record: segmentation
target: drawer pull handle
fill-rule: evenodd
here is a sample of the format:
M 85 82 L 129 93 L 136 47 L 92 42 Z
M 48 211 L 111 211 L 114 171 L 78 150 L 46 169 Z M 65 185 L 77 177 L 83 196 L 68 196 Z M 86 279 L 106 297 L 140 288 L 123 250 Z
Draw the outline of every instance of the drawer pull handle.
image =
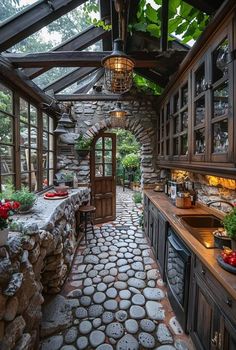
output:
M 219 332 L 215 331 L 214 338 L 211 339 L 211 343 L 216 346 L 218 342 L 218 333 Z
M 229 298 L 227 298 L 226 303 L 229 307 L 232 307 L 232 300 Z
M 203 276 L 204 274 L 204 277 L 206 273 L 205 269 L 202 269 L 201 272 Z

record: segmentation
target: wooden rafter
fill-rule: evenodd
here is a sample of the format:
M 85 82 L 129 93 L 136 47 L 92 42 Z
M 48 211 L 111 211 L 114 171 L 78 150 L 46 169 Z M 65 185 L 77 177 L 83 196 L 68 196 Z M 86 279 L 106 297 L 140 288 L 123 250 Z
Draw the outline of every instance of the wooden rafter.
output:
M 166 51 L 167 50 L 168 42 L 168 16 L 169 0 L 162 0 L 161 15 L 161 34 L 160 47 L 162 52 Z
M 86 0 L 56 0 L 50 1 L 40 0 L 33 5 L 28 7 L 23 11 L 3 22 L 0 26 L 0 51 L 6 50 L 25 38 L 34 33 L 58 18 L 63 15 L 74 9 L 78 6 L 86 2 Z
M 99 0 L 100 17 L 103 18 L 107 18 L 107 16 L 110 20 L 111 16 L 111 11 L 110 4 L 110 0 Z M 103 40 L 103 50 L 106 51 L 111 51 L 112 49 L 112 33 L 110 30 L 109 35 L 109 37 L 104 39 Z
M 79 89 L 73 92 L 75 93 L 73 94 L 86 93 L 100 80 L 101 76 L 102 77 L 104 73 L 104 69 L 102 68 L 98 69 L 95 73 L 94 77 L 91 78 L 91 79 L 86 85 Z
M 65 75 L 61 78 L 48 85 L 44 88 L 44 91 L 48 91 L 53 90 L 55 94 L 62 90 L 76 82 L 81 79 L 85 77 L 89 74 L 93 72 L 97 68 L 81 67 L 83 68 L 79 68 Z
M 62 52 L 32 53 L 33 54 L 20 54 L 8 53 L 4 54 L 4 57 L 8 58 L 15 68 L 36 67 L 42 67 L 46 68 L 59 67 L 101 67 L 101 60 L 105 57 L 111 53 L 109 52 L 78 52 L 64 51 Z M 172 50 L 162 55 L 160 52 L 134 52 L 129 54 L 135 61 L 135 66 L 138 68 L 154 68 L 161 64 L 168 65 L 168 61 L 172 64 L 176 62 L 180 63 L 180 61 L 186 56 L 186 51 L 176 51 Z
M 185 0 L 185 2 L 186 2 L 199 10 L 204 12 L 207 14 L 212 15 L 223 3 L 223 1 L 221 0 Z
M 168 77 L 166 76 L 161 75 L 154 71 L 149 69 L 141 68 L 135 69 L 135 71 L 140 75 L 149 80 L 150 80 L 158 85 L 163 88 L 167 85 L 168 81 Z
M 55 97 L 58 101 L 115 101 L 120 100 L 118 101 L 125 100 L 132 100 L 135 98 L 131 95 L 124 95 L 110 94 L 112 95 L 104 94 L 67 94 L 56 94 Z
M 79 34 L 74 36 L 70 39 L 66 41 L 54 48 L 51 52 L 60 51 L 78 51 L 83 50 L 88 47 L 100 40 L 103 39 L 109 40 L 110 35 L 110 31 L 105 31 L 104 29 L 100 27 L 96 27 L 92 25 L 88 28 Z M 40 75 L 48 70 L 47 68 L 28 68 L 30 69 L 25 69 L 24 72 L 29 78 L 33 79 Z
M 4 79 L 10 83 L 14 86 L 16 86 L 19 90 L 28 95 L 35 101 L 39 103 L 43 102 L 47 104 L 51 105 L 52 109 L 54 108 L 55 111 L 59 109 L 52 98 L 43 92 L 35 83 L 30 80 L 20 71 L 15 71 L 12 66 L 10 62 L 5 58 L 0 55 L 0 75 L 2 79 Z
M 119 31 L 118 18 L 118 14 L 115 8 L 115 5 L 114 0 L 110 0 L 110 7 L 111 15 L 110 13 L 111 18 L 112 30 L 112 41 L 113 41 L 118 38 L 119 38 Z

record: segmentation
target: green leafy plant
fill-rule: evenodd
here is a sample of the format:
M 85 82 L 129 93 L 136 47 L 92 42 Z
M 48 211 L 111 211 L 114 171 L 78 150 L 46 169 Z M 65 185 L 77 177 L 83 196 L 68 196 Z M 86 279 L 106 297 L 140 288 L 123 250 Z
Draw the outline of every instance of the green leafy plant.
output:
M 143 203 L 142 202 L 142 193 L 140 192 L 135 192 L 133 195 L 133 199 L 135 204 Z
M 222 221 L 225 229 L 226 230 L 229 237 L 233 239 L 236 239 L 236 207 L 234 207 L 230 213 L 226 215 Z
M 7 199 L 11 200 L 14 192 L 15 192 L 15 189 L 12 183 L 5 183 L 2 192 L 0 194 L 0 199 Z
M 73 181 L 74 177 L 74 173 L 70 172 L 66 172 L 62 174 L 63 178 L 65 181 L 66 182 L 68 182 Z
M 137 169 L 139 167 L 140 163 L 140 158 L 138 154 L 132 153 L 127 155 L 122 159 L 122 161 L 121 162 L 124 168 L 129 169 Z
M 90 138 L 85 138 L 82 136 L 80 136 L 77 140 L 76 138 L 75 148 L 77 151 L 84 150 L 90 150 L 92 142 L 92 139 Z
M 13 194 L 11 199 L 20 203 L 20 206 L 19 210 L 23 212 L 28 210 L 32 207 L 36 200 L 36 195 L 32 192 L 30 192 L 29 188 L 26 186 L 22 186 L 22 188 L 14 193 Z

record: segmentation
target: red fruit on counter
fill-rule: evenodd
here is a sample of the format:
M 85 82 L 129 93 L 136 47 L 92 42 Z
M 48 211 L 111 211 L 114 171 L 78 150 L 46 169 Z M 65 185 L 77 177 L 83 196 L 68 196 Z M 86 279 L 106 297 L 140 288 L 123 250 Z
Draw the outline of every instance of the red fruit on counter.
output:
M 229 263 L 230 256 L 223 251 L 221 254 L 222 257 L 224 262 L 227 263 Z
M 236 267 L 236 257 L 231 257 L 230 256 L 229 261 L 228 263 L 233 266 Z
M 44 194 L 46 195 L 44 196 L 49 197 L 55 197 L 56 194 L 52 192 L 48 192 Z

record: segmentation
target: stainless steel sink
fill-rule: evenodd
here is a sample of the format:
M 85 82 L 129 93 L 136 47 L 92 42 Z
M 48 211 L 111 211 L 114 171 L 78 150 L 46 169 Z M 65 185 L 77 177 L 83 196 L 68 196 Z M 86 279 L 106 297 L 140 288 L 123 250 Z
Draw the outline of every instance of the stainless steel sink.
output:
M 179 215 L 179 216 L 184 223 L 191 227 L 196 228 L 215 228 L 222 227 L 222 225 L 221 220 L 213 215 Z
M 215 248 L 214 238 L 213 233 L 217 228 L 222 227 L 223 227 L 220 219 L 219 219 L 213 215 L 202 215 L 196 214 L 198 215 L 177 215 L 180 219 L 180 221 L 197 240 L 207 248 Z

